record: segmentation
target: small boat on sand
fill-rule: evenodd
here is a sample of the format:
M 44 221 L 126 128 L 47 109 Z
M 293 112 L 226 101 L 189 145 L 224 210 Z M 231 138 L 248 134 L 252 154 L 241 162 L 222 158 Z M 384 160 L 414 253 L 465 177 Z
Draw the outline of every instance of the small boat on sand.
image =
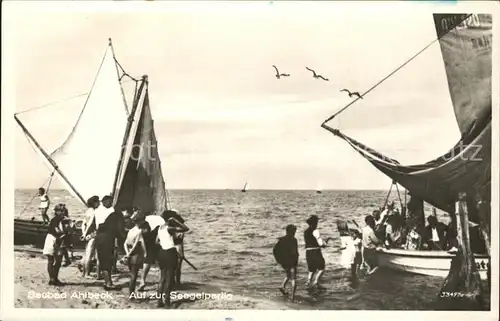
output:
M 452 258 L 457 254 L 451 252 L 443 251 L 411 250 L 396 248 L 377 248 L 377 257 L 379 266 L 388 269 L 411 273 L 445 278 L 449 272 Z M 487 268 L 489 261 L 488 255 L 482 254 L 475 254 L 474 256 L 477 268 L 479 272 L 481 279 L 487 280 Z M 349 223 L 344 221 L 338 221 L 337 226 L 341 241 L 343 245 L 349 237 Z
M 33 245 L 37 247 L 43 247 L 44 243 L 48 230 L 48 225 L 38 220 L 14 219 L 14 244 L 20 245 L 24 245 L 28 244 Z M 74 233 L 72 236 L 72 243 L 74 249 L 85 249 L 85 242 L 81 241 L 80 238 L 82 234 L 81 231 L 81 221 L 77 221 L 75 225 Z
M 112 195 L 114 209 L 137 207 L 143 211 L 157 216 L 170 207 L 168 192 L 165 187 L 149 97 L 149 81 L 146 75 L 136 79 L 129 75 L 115 57 L 110 38 L 86 101 L 72 130 L 60 146 L 50 153 L 42 146 L 20 118 L 19 112 L 13 117 L 26 136 L 30 143 L 52 171 L 52 176 L 56 176 L 64 185 L 65 189 L 85 207 L 88 199 L 94 195 L 100 196 Z M 15 244 L 32 244 L 42 247 L 47 234 L 48 226 L 35 219 L 14 219 L 14 234 Z M 123 85 L 124 76 L 135 83 L 132 100 L 127 101 Z M 75 248 L 83 248 L 84 244 L 81 239 L 80 221 L 75 223 L 73 242 Z M 89 149 L 101 157 L 88 157 Z M 99 143 L 95 142 L 95 137 L 99 137 Z

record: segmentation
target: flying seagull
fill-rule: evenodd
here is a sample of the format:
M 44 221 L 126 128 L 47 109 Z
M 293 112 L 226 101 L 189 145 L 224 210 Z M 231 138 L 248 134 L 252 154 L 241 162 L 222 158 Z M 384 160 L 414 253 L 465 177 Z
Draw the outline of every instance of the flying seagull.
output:
M 289 77 L 290 75 L 291 74 L 286 74 L 282 73 L 280 74 L 276 66 L 274 65 L 271 66 L 276 70 L 276 78 L 279 79 L 281 78 L 279 77 Z
M 358 97 L 361 99 L 363 99 L 361 95 L 360 96 L 359 92 L 351 92 L 347 89 L 343 89 L 339 91 L 342 91 L 340 92 L 344 91 L 348 93 L 349 97 L 357 96 Z
M 317 73 L 313 70 L 307 67 L 305 67 L 305 68 L 313 73 L 313 77 L 316 78 L 320 78 L 326 81 L 329 81 L 329 79 L 325 78 L 321 75 L 315 74 Z

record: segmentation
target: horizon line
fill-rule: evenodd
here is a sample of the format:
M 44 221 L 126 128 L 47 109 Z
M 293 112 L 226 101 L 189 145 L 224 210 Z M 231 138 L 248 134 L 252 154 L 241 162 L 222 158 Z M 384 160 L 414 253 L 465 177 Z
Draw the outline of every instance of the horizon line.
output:
M 341 189 L 337 188 L 329 189 L 331 188 L 323 189 L 325 188 L 319 189 L 312 189 L 296 188 L 298 189 L 290 188 L 257 188 L 246 190 L 246 192 L 257 191 L 385 191 L 388 189 L 361 189 L 351 188 Z M 166 191 L 173 191 L 178 190 L 176 191 L 191 190 L 217 190 L 225 191 L 223 190 L 234 191 L 241 191 L 241 188 L 170 188 Z M 14 188 L 14 190 L 37 190 L 39 187 L 20 187 L 18 188 Z M 50 190 L 64 191 L 68 191 L 63 188 L 56 188 Z

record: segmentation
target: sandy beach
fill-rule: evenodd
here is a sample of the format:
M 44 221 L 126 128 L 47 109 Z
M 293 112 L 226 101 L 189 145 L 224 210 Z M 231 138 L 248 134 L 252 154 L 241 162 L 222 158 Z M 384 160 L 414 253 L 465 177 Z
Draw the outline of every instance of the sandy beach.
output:
M 60 280 L 66 284 L 62 286 L 48 286 L 45 258 L 40 255 L 15 252 L 15 308 L 66 308 L 89 309 L 156 309 L 156 281 L 159 276 L 158 269 L 152 268 L 148 277 L 148 282 L 144 292 L 140 292 L 140 296 L 130 301 L 127 287 L 129 279 L 126 266 L 119 266 L 119 274 L 113 275 L 113 282 L 121 288 L 116 291 L 107 291 L 103 290 L 101 281 L 81 277 L 81 273 L 78 269 L 78 261 L 74 261 L 70 266 L 61 268 L 60 275 Z M 177 291 L 176 299 L 172 300 L 172 308 L 185 309 L 267 309 L 278 310 L 290 308 L 290 303 L 284 302 L 275 302 L 271 300 L 254 298 L 238 294 L 214 285 L 204 283 L 194 282 L 186 278 L 183 282 L 182 288 Z M 205 296 L 206 300 L 202 298 L 189 297 L 194 295 Z

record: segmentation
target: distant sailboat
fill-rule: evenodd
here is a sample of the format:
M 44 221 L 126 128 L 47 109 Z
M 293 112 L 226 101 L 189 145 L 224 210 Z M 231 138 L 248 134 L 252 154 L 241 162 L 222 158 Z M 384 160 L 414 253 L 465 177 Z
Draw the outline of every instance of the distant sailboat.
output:
M 248 189 L 248 183 L 247 181 L 241 191 L 242 192 L 246 192 Z
M 322 192 L 322 188 L 318 185 L 317 189 L 316 187 L 316 192 L 317 194 L 321 194 Z

